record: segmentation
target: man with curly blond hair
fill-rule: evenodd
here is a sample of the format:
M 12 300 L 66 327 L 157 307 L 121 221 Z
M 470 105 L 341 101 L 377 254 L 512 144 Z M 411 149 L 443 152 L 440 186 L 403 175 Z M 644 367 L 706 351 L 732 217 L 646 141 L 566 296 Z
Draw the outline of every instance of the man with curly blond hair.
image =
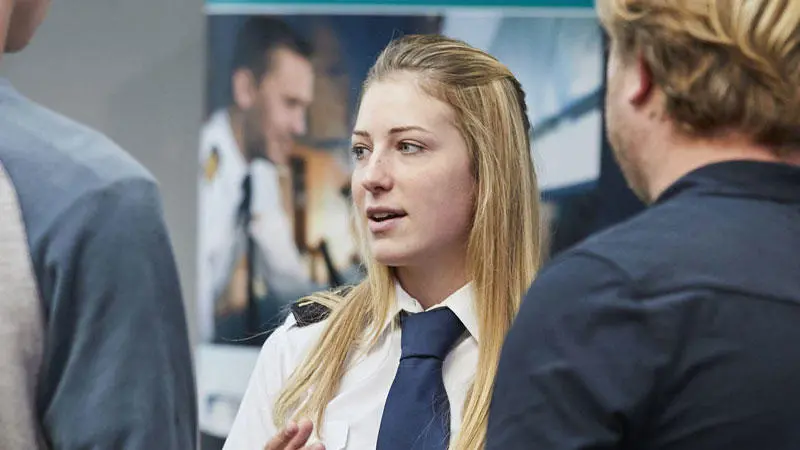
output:
M 800 247 L 800 2 L 796 0 L 598 0 L 598 12 L 610 39 L 606 107 L 608 136 L 628 184 L 650 207 L 632 219 L 591 238 L 552 261 L 537 277 L 507 338 L 500 363 L 489 420 L 488 449 L 566 449 L 795 450 L 800 448 L 799 414 L 800 384 Z

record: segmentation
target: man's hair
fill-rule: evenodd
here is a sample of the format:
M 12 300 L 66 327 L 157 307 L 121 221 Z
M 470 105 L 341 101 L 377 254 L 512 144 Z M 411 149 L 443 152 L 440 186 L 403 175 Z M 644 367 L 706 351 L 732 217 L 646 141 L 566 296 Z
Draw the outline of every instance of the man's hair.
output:
M 274 51 L 281 49 L 288 49 L 308 59 L 312 56 L 312 49 L 311 44 L 296 33 L 284 21 L 271 17 L 259 16 L 248 19 L 239 32 L 237 38 L 233 59 L 233 71 L 244 68 L 250 70 L 258 80 L 268 73 L 271 68 L 271 61 Z
M 800 147 L 800 8 L 796 0 L 597 0 L 600 18 L 621 57 L 628 60 L 640 55 L 652 71 L 654 81 L 666 95 L 665 107 L 672 120 L 686 132 L 705 137 L 728 131 L 743 133 L 759 144 L 771 147 L 777 150 Z

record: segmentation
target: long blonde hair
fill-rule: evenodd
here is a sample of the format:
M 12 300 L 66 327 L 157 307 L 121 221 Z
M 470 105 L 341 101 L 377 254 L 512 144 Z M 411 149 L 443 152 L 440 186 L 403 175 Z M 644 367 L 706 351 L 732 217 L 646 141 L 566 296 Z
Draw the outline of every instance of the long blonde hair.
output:
M 479 449 L 484 445 L 493 382 L 503 341 L 521 301 L 539 266 L 540 251 L 539 196 L 530 150 L 529 127 L 523 90 L 510 71 L 493 57 L 462 42 L 437 35 L 413 35 L 395 40 L 383 51 L 369 73 L 362 92 L 372 84 L 399 72 L 416 73 L 424 92 L 452 106 L 456 116 L 456 123 L 469 148 L 476 185 L 473 225 L 469 235 L 467 270 L 475 290 L 475 307 L 479 320 L 479 368 L 465 402 L 461 431 L 454 442 L 454 449 Z M 365 224 L 362 216 L 357 214 L 361 245 L 368 271 L 366 279 L 347 293 L 323 292 L 303 300 L 325 304 L 333 309 L 323 334 L 304 362 L 296 369 L 278 398 L 274 408 L 275 424 L 280 428 L 292 417 L 311 417 L 318 428 L 322 426 L 326 406 L 336 394 L 349 357 L 358 349 L 369 350 L 379 340 L 381 329 L 395 300 L 394 279 L 391 268 L 377 263 L 370 255 L 363 238 Z

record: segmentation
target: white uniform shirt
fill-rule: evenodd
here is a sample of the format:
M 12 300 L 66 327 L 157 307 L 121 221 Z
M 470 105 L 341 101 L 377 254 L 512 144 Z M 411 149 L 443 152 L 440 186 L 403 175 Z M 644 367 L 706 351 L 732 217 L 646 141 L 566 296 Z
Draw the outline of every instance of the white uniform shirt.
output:
M 401 288 L 397 283 L 397 306 L 384 325 L 383 332 L 377 346 L 370 352 L 349 363 L 338 392 L 329 404 L 325 415 L 321 440 L 328 450 L 358 450 L 375 449 L 384 406 L 398 367 L 401 354 L 401 331 L 399 327 L 389 327 L 401 310 L 416 313 L 422 312 L 422 306 Z M 325 321 L 304 327 L 298 327 L 292 315 L 274 332 L 263 346 L 224 450 L 262 450 L 266 443 L 279 431 L 274 427 L 272 412 L 275 401 L 288 378 L 318 340 L 326 326 Z M 472 284 L 467 284 L 436 307 L 449 307 L 464 324 L 467 332 L 445 358 L 443 370 L 445 387 L 451 407 L 451 435 L 456 435 L 460 429 L 463 404 L 476 372 L 478 357 L 478 322 L 474 309 Z
M 218 165 L 211 176 L 200 181 L 199 193 L 198 304 L 200 319 L 199 330 L 204 341 L 211 339 L 213 334 L 214 302 L 225 289 L 237 260 L 244 254 L 243 233 L 237 231 L 238 210 L 243 198 L 242 182 L 250 169 L 252 176 L 251 233 L 266 262 L 268 272 L 264 274 L 268 286 L 279 292 L 291 292 L 299 285 L 307 285 L 309 281 L 307 268 L 303 264 L 294 240 L 290 222 L 281 205 L 278 168 L 264 160 L 257 160 L 248 165 L 242 154 L 234 137 L 227 111 L 221 109 L 212 116 L 202 131 L 200 155 L 201 160 L 204 164 L 216 149 L 218 153 Z

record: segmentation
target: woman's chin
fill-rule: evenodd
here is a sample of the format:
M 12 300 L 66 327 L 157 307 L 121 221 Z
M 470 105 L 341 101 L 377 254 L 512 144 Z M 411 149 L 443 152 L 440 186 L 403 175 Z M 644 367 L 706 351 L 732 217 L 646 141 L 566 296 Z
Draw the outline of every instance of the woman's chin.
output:
M 376 262 L 382 265 L 394 268 L 406 266 L 406 260 L 398 256 L 393 255 L 387 256 L 375 257 Z
M 401 267 L 409 265 L 410 256 L 408 253 L 399 249 L 387 248 L 389 246 L 377 246 L 372 248 L 372 256 L 376 262 L 382 265 L 392 267 Z

